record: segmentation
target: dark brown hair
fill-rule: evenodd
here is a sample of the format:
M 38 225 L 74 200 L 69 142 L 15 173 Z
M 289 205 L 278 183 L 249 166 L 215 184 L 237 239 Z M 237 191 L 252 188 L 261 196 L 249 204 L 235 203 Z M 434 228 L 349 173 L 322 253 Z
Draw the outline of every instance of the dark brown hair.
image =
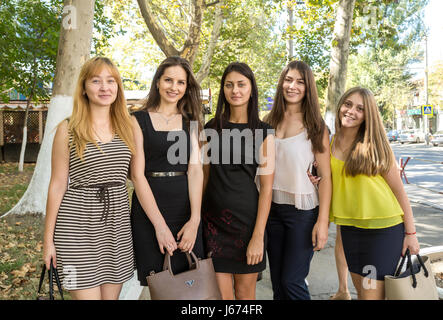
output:
M 282 71 L 278 83 L 272 109 L 265 119 L 276 131 L 283 120 L 286 109 L 286 102 L 283 93 L 283 86 L 284 80 L 289 70 L 297 70 L 303 78 L 306 88 L 300 111 L 303 113 L 303 122 L 304 126 L 307 130 L 308 139 L 311 140 L 313 152 L 324 152 L 324 147 L 322 142 L 325 128 L 325 124 L 321 115 L 315 79 L 311 69 L 304 61 L 291 61 Z
M 173 56 L 165 59 L 158 67 L 152 81 L 150 90 L 146 101 L 142 109 L 147 111 L 158 108 L 161 99 L 157 85 L 157 84 L 167 68 L 175 66 L 179 66 L 183 68 L 187 75 L 187 84 L 186 91 L 183 97 L 178 101 L 177 108 L 184 118 L 189 128 L 190 121 L 198 121 L 199 133 L 202 129 L 201 108 L 202 108 L 201 93 L 201 89 L 193 74 L 192 69 L 189 63 L 186 59 L 177 56 Z
M 248 127 L 252 130 L 258 129 L 260 127 L 260 123 L 258 103 L 258 90 L 254 74 L 250 67 L 247 64 L 239 62 L 233 62 L 227 66 L 222 76 L 220 84 L 220 88 L 214 121 L 211 121 L 212 127 L 217 130 L 223 129 L 223 124 L 230 120 L 230 107 L 224 93 L 225 80 L 228 74 L 232 72 L 238 72 L 250 80 L 251 84 L 251 95 L 249 99 L 247 112 L 248 118 Z

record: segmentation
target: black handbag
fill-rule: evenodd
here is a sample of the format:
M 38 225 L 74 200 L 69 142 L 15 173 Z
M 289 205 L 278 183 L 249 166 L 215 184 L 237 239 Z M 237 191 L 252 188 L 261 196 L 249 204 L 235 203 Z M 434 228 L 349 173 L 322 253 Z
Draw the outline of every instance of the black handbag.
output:
M 56 268 L 54 268 L 51 258 L 50 269 L 48 270 L 49 286 L 49 297 L 43 296 L 40 295 L 41 291 L 41 289 L 45 276 L 46 269 L 46 265 L 44 264 L 43 264 L 40 278 L 38 291 L 36 300 L 55 300 L 54 298 L 53 281 L 55 279 L 58 290 L 60 294 L 62 300 L 64 300 L 63 294 L 63 290 L 60 282 L 58 273 Z

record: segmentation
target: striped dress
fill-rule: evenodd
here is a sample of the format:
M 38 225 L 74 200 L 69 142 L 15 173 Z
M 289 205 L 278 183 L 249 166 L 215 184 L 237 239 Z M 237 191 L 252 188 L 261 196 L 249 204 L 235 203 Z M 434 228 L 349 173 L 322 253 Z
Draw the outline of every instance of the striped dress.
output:
M 131 154 L 124 141 L 115 135 L 113 140 L 108 143 L 97 142 L 102 152 L 93 143 L 87 143 L 83 162 L 77 157 L 75 148 L 71 148 L 70 152 L 69 173 L 69 184 L 60 206 L 57 217 L 54 235 L 54 242 L 56 249 L 57 267 L 63 287 L 67 290 L 76 290 L 92 288 L 107 283 L 117 284 L 125 282 L 133 276 L 135 265 L 134 261 L 128 193 L 126 186 L 126 182 Z

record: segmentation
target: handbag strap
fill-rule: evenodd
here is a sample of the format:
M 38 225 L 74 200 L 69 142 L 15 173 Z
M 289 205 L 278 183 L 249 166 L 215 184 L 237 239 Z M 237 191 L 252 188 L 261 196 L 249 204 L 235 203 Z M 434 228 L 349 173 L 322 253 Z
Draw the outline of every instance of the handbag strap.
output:
M 56 282 L 57 287 L 60 294 L 62 300 L 64 300 L 63 294 L 63 290 L 61 286 L 61 284 L 58 273 L 57 269 L 52 267 L 52 262 L 51 264 L 51 268 L 53 268 L 53 270 L 54 275 Z
M 407 267 L 410 271 L 412 279 L 413 279 L 413 283 L 412 284 L 413 288 L 416 288 L 417 286 L 417 282 L 416 277 L 413 271 L 412 262 L 411 256 L 409 251 L 408 249 L 406 253 L 407 257 Z
M 196 265 L 196 269 L 199 269 L 200 263 L 199 265 L 199 260 L 193 251 L 184 253 L 186 254 L 189 264 L 190 269 L 192 266 L 191 256 L 194 260 Z M 164 266 L 163 270 L 169 270 L 170 274 L 173 275 L 171 264 L 171 257 L 168 252 L 166 252 L 164 260 Z
M 166 254 L 170 255 L 169 254 L 166 250 L 166 252 L 163 266 L 163 270 L 164 270 L 168 269 L 168 262 L 166 258 Z M 187 254 L 186 256 L 188 263 L 190 269 L 192 266 L 192 260 L 189 254 Z
M 57 269 L 53 267 L 53 261 L 51 258 L 50 267 L 48 271 L 49 285 L 49 298 L 50 300 L 54 300 L 53 284 L 53 280 L 55 277 L 57 287 L 60 294 L 62 300 L 64 300 L 63 293 L 63 292 Z M 38 294 L 40 294 L 45 275 L 47 269 L 45 264 L 43 264 L 40 279 L 39 281 Z
M 421 256 L 418 254 L 417 253 L 417 258 L 424 271 L 424 274 L 427 279 L 429 275 L 429 273 L 423 261 Z
M 49 283 L 49 298 L 50 300 L 54 300 L 53 287 L 53 271 L 54 269 L 52 263 L 52 258 L 51 260 L 50 267 L 48 271 Z
M 398 277 L 399 276 L 402 269 L 405 261 L 408 255 L 410 256 L 410 254 L 409 249 L 407 249 L 404 256 L 402 256 L 402 258 L 400 262 L 400 264 L 397 269 L 394 275 L 396 277 Z

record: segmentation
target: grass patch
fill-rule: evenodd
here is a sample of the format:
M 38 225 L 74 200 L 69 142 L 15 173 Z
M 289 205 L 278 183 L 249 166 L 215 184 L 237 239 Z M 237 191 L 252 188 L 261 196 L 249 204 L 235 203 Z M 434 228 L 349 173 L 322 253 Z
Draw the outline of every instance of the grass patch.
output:
M 36 299 L 39 280 L 42 264 L 44 220 L 40 215 L 25 214 L 27 215 L 13 215 L 0 219 L 0 300 L 7 299 L 21 300 Z M 48 283 L 45 283 L 44 292 L 47 294 L 49 287 Z
M 32 300 L 36 299 L 42 264 L 43 244 L 44 220 L 41 215 L 25 214 L 27 215 L 10 215 L 0 219 L 0 300 L 12 299 L 17 300 Z M 19 200 L 26 190 L 35 168 L 35 164 L 24 164 L 24 168 L 23 172 L 18 172 L 18 167 L 17 163 L 2 163 L 0 166 L 0 215 L 5 213 L 11 209 Z M 44 293 L 49 292 L 49 284 L 45 283 Z M 64 293 L 66 299 L 70 298 L 68 293 Z

